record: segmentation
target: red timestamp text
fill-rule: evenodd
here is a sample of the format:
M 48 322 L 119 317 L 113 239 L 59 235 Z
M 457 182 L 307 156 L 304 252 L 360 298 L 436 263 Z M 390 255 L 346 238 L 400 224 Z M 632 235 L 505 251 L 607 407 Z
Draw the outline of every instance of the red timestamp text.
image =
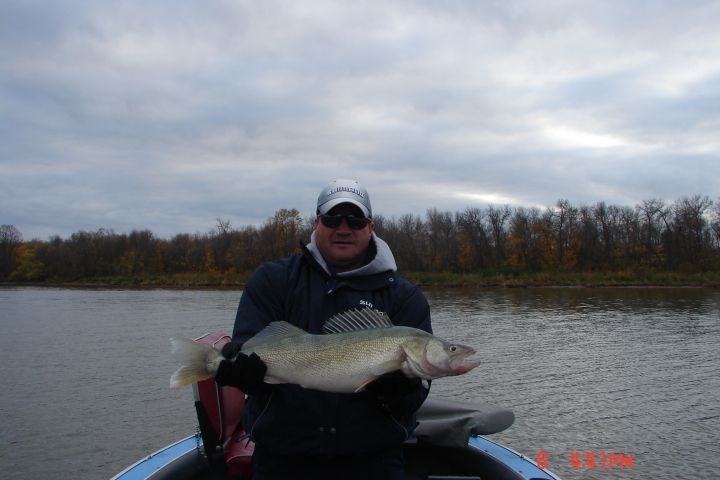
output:
M 599 451 L 601 452 L 589 451 L 578 451 L 572 450 L 569 455 L 570 464 L 575 470 L 586 469 L 602 469 L 606 470 L 623 469 L 628 469 L 632 470 L 634 466 L 633 461 L 635 456 L 631 453 L 622 453 Z M 537 454 L 536 466 L 543 470 L 549 468 L 550 462 L 550 453 L 541 449 Z

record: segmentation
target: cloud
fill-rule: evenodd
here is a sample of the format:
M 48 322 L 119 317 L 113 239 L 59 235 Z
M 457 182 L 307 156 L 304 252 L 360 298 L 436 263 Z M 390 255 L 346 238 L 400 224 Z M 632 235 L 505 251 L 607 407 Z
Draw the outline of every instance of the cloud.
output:
M 263 222 L 279 208 L 295 207 L 310 216 L 318 190 L 332 177 L 356 177 L 369 187 L 376 211 L 387 215 L 422 214 L 429 208 L 456 210 L 485 204 L 552 205 L 558 200 L 628 204 L 655 197 L 671 200 L 696 193 L 718 196 L 718 109 L 720 66 L 719 4 L 709 1 L 634 3 L 622 2 L 514 1 L 491 4 L 479 2 L 329 2 L 124 2 L 113 4 L 70 0 L 60 5 L 9 1 L 0 6 L 0 210 L 2 222 L 17 225 L 27 238 L 104 227 L 124 231 L 146 227 L 161 235 L 209 230 L 219 216 L 237 225 Z

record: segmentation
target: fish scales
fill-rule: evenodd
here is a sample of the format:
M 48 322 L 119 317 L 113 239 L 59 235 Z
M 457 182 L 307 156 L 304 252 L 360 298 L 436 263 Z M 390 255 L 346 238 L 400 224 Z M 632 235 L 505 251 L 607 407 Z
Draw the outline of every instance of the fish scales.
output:
M 268 365 L 264 381 L 268 383 L 290 383 L 328 392 L 350 393 L 362 390 L 367 383 L 390 371 L 400 370 L 410 377 L 430 379 L 463 374 L 475 368 L 480 362 L 468 358 L 476 352 L 472 348 L 448 342 L 421 330 L 410 327 L 393 326 L 386 314 L 370 309 L 359 309 L 338 315 L 327 321 L 323 330 L 328 334 L 316 335 L 310 334 L 286 322 L 274 322 L 245 343 L 241 351 L 245 354 L 255 353 Z M 183 338 L 172 338 L 173 352 L 183 364 L 171 377 L 171 386 L 178 387 L 213 377 L 224 358 L 217 349 Z
M 254 352 L 264 360 L 268 366 L 266 381 L 277 383 L 296 383 L 309 388 L 322 389 L 327 382 L 332 382 L 335 388 L 346 390 L 364 384 L 383 373 L 398 369 L 405 356 L 402 346 L 412 336 L 400 326 L 391 329 L 371 330 L 351 333 L 328 335 L 307 335 L 268 345 L 260 345 L 253 349 L 243 350 L 245 354 Z

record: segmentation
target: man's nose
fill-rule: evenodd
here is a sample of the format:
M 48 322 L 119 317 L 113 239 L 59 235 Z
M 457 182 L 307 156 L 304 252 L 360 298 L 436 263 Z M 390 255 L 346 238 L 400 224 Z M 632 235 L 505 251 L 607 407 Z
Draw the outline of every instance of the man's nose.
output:
M 346 218 L 342 218 L 340 225 L 337 227 L 336 231 L 343 233 L 350 233 L 353 231 L 352 230 L 349 226 Z

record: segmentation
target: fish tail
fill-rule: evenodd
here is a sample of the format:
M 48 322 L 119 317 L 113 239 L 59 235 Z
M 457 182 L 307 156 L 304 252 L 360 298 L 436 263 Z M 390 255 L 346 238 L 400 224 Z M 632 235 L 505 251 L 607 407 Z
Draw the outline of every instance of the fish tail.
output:
M 180 362 L 182 366 L 173 374 L 170 380 L 170 387 L 177 388 L 211 378 L 216 374 L 216 369 L 210 367 L 219 363 L 219 359 L 222 355 L 218 350 L 208 345 L 196 342 L 188 338 L 179 337 L 175 337 L 170 339 L 173 354 Z

